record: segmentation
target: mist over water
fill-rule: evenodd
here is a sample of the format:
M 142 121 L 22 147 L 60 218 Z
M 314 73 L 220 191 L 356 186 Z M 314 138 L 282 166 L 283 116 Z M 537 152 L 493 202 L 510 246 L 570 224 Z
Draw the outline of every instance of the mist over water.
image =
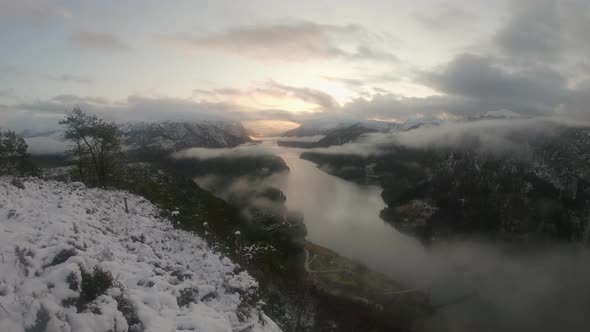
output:
M 334 250 L 344 256 L 358 261 L 403 283 L 409 288 L 416 288 L 429 292 L 435 305 L 439 305 L 438 314 L 432 321 L 434 331 L 443 330 L 441 324 L 448 326 L 450 331 L 586 331 L 590 326 L 590 319 L 587 314 L 590 310 L 590 255 L 586 249 L 567 246 L 524 251 L 513 247 L 476 241 L 439 244 L 426 248 L 414 238 L 400 233 L 392 226 L 380 219 L 379 212 L 385 205 L 380 195 L 381 189 L 374 186 L 362 186 L 330 175 L 317 168 L 315 164 L 299 158 L 300 149 L 278 147 L 273 140 L 267 140 L 260 146 L 284 158 L 291 171 L 276 183 L 286 195 L 288 209 L 303 212 L 308 232 L 307 240 Z
M 285 193 L 289 210 L 302 212 L 308 231 L 307 239 L 365 265 L 372 270 L 380 272 L 403 284 L 408 289 L 416 289 L 428 293 L 437 309 L 434 317 L 426 323 L 429 331 L 455 331 L 460 332 L 483 331 L 588 331 L 590 326 L 590 254 L 588 249 L 573 245 L 559 245 L 541 248 L 478 240 L 442 242 L 426 247 L 413 237 L 402 234 L 379 217 L 379 212 L 385 207 L 379 187 L 359 185 L 333 176 L 319 169 L 314 163 L 300 159 L 301 149 L 281 147 L 276 144 L 276 138 L 269 138 L 258 144 L 204 152 L 194 148 L 191 153 L 201 156 L 220 155 L 230 158 L 234 155 L 253 154 L 258 155 L 271 153 L 282 157 L 290 168 L 290 172 L 278 174 L 264 180 L 247 178 L 237 181 L 234 189 L 271 185 L 279 188 Z M 180 153 L 179 158 L 190 157 Z
M 277 154 L 282 157 L 290 168 L 290 173 L 280 185 L 287 198 L 287 207 L 291 210 L 303 211 L 308 232 L 307 240 L 330 249 L 346 257 L 362 262 L 371 268 L 389 275 L 401 277 L 397 271 L 424 269 L 423 261 L 427 258 L 427 253 L 423 246 L 413 238 L 402 234 L 379 218 L 379 213 L 385 206 L 381 194 L 381 189 L 376 186 L 361 186 L 325 173 L 313 163 L 299 158 L 300 150 L 277 147 Z M 408 251 L 412 252 L 412 258 L 407 255 Z

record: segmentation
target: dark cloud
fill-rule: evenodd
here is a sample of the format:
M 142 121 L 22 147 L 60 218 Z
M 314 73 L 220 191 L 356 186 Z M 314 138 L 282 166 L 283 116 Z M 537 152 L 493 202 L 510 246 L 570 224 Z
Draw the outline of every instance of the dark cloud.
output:
M 590 80 L 587 80 L 577 85 L 574 89 L 570 90 L 566 101 L 556 109 L 557 115 L 573 119 L 574 120 L 590 120 Z
M 538 114 L 547 114 L 554 111 L 557 106 L 564 101 L 567 95 L 567 81 L 560 73 L 547 68 L 536 67 L 524 68 L 510 68 L 505 66 L 503 62 L 491 57 L 466 54 L 461 54 L 438 70 L 422 73 L 419 77 L 425 84 L 445 93 L 471 99 L 480 104 L 489 105 L 497 109 L 507 108 L 517 112 L 533 115 Z
M 332 96 L 322 91 L 309 88 L 295 87 L 274 82 L 269 82 L 265 88 L 257 89 L 260 91 L 279 97 L 293 97 L 301 100 L 310 103 L 320 106 L 323 111 L 329 111 L 337 108 L 338 104 Z
M 423 98 L 407 97 L 403 97 L 393 94 L 377 94 L 370 99 L 358 98 L 344 105 L 341 113 L 352 119 L 357 119 L 361 120 L 369 118 L 394 119 L 400 119 L 400 120 L 417 117 L 441 117 L 447 114 L 454 114 L 464 116 L 472 115 L 477 111 L 485 112 L 491 110 L 496 110 L 496 108 L 479 104 L 477 101 L 460 97 L 452 96 L 432 96 Z
M 387 52 L 376 49 L 371 43 L 371 35 L 362 27 L 358 25 L 337 25 L 319 24 L 311 22 L 293 22 L 276 24 L 243 26 L 232 27 L 218 34 L 189 39 L 183 38 L 173 38 L 168 40 L 197 51 L 211 51 L 227 53 L 233 55 L 250 57 L 259 60 L 299 61 L 313 59 L 373 60 L 378 61 L 397 61 L 396 56 Z
M 71 33 L 68 39 L 68 41 L 71 45 L 79 48 L 112 51 L 126 51 L 130 49 L 130 46 L 117 36 L 113 34 L 104 32 L 98 32 L 77 30 Z
M 523 60 L 529 62 L 537 61 L 552 62 L 560 62 L 566 59 L 576 61 L 586 58 L 590 55 L 590 45 L 588 41 L 588 34 L 590 30 L 590 2 L 583 0 L 519 0 L 512 3 L 512 15 L 506 25 L 497 32 L 494 41 L 504 55 L 524 58 Z

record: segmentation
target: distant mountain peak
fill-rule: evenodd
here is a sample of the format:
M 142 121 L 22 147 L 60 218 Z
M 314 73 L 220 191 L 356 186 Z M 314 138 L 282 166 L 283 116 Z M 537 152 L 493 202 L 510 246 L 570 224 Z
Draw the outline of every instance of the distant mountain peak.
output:
M 163 122 L 150 122 L 128 123 L 120 126 L 123 136 L 123 143 L 128 149 L 147 148 L 158 148 L 164 150 L 177 151 L 188 148 L 195 147 L 217 148 L 232 147 L 245 143 L 252 142 L 246 130 L 240 122 L 236 121 L 211 121 L 189 122 L 179 122 L 165 121 Z
M 517 113 L 507 109 L 499 109 L 501 110 L 490 111 L 486 112 L 484 116 L 484 117 L 491 118 L 510 118 L 508 119 L 515 118 L 519 118 L 522 116 L 521 115 Z

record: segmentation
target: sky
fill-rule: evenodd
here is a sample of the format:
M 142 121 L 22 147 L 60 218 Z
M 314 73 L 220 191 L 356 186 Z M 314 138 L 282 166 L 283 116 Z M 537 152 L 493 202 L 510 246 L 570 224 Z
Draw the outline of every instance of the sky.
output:
M 45 130 L 56 127 L 64 112 L 77 105 L 115 121 L 208 120 L 239 120 L 255 133 L 266 134 L 293 128 L 300 124 L 375 119 L 394 121 L 423 117 L 458 118 L 499 110 L 509 110 L 525 116 L 553 116 L 587 120 L 590 116 L 590 40 L 590 0 L 504 0 L 406 1 L 390 0 L 336 1 L 317 0 L 313 1 L 222 0 L 210 1 L 64 1 L 0 0 L 0 126 L 18 130 Z

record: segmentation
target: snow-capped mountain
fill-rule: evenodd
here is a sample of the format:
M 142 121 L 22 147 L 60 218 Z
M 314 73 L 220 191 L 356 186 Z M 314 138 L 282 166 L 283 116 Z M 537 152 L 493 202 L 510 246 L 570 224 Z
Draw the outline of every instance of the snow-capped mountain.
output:
M 516 129 L 511 132 L 512 141 L 504 141 L 520 148 L 500 153 L 490 148 L 489 142 L 480 140 L 478 136 L 465 135 L 460 144 L 426 149 L 406 145 L 394 146 L 383 153 L 355 158 L 344 158 L 340 155 L 314 151 L 303 153 L 300 157 L 314 162 L 334 175 L 361 183 L 379 183 L 384 190 L 382 196 L 388 207 L 380 213 L 383 219 L 392 223 L 398 230 L 416 235 L 426 241 L 475 234 L 514 241 L 550 240 L 590 244 L 590 132 L 588 128 L 546 124 L 544 128 L 545 135 L 523 134 L 524 130 Z
M 313 136 L 324 135 L 337 128 L 342 127 L 338 125 L 328 125 L 316 126 L 312 124 L 304 124 L 299 127 L 290 130 L 282 134 L 281 136 L 286 137 L 302 137 Z
M 240 122 L 206 121 L 201 122 L 176 122 L 142 123 L 124 124 L 120 126 L 122 134 L 122 142 L 126 149 L 131 150 L 142 148 L 157 148 L 168 151 L 176 151 L 193 147 L 219 148 L 228 147 L 233 147 L 251 141 L 245 129 Z
M 357 139 L 362 135 L 368 133 L 374 132 L 378 132 L 380 130 L 375 129 L 375 125 L 367 125 L 363 122 L 359 122 L 348 127 L 333 130 L 315 144 L 316 147 L 326 147 L 336 145 L 340 145 L 349 143 L 353 142 Z
M 0 323 L 0 331 L 114 331 L 279 331 L 278 326 L 253 304 L 246 304 L 245 298 L 256 292 L 258 282 L 228 259 L 212 252 L 205 241 L 191 233 L 175 229 L 169 220 L 158 217 L 158 209 L 144 198 L 124 192 L 89 189 L 78 183 L 65 183 L 32 179 L 22 183 L 11 181 L 6 177 L 0 177 Z M 128 213 L 124 208 L 124 199 L 127 199 Z
M 438 126 L 443 122 L 439 119 L 433 118 L 423 118 L 419 119 L 410 119 L 404 122 L 399 126 L 399 130 L 403 131 L 407 131 L 415 129 L 422 127 L 431 127 Z
M 510 110 L 504 109 L 500 109 L 502 110 L 488 111 L 484 116 L 484 118 L 489 118 L 508 119 L 519 118 L 522 116 L 521 115 L 517 113 Z
M 400 131 L 407 131 L 419 128 L 425 126 L 436 126 L 440 125 L 441 121 L 437 119 L 415 119 L 400 123 L 387 121 L 371 120 L 362 121 L 346 126 L 332 129 L 322 138 L 315 142 L 289 141 L 278 141 L 279 145 L 283 146 L 304 148 L 325 147 L 340 145 L 355 142 L 362 136 L 369 133 L 390 133 Z

